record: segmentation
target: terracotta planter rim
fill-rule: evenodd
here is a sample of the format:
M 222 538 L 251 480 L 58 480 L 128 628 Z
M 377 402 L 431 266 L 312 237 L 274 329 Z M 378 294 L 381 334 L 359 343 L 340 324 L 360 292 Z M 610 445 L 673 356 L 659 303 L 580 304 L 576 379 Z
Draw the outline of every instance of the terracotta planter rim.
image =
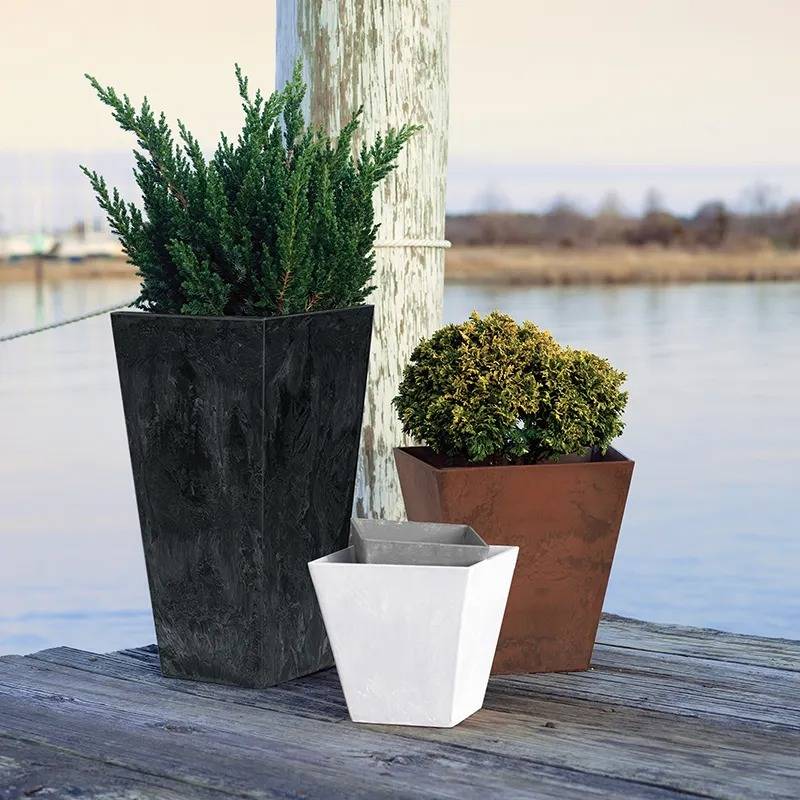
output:
M 473 465 L 439 466 L 431 463 L 419 455 L 419 451 L 433 452 L 428 446 L 411 446 L 409 447 L 395 447 L 394 451 L 403 453 L 423 464 L 430 470 L 438 472 L 451 472 L 467 470 L 474 472 L 485 470 L 503 470 L 508 469 L 525 470 L 567 467 L 575 468 L 579 467 L 584 468 L 590 467 L 596 469 L 601 466 L 625 463 L 635 464 L 634 460 L 629 458 L 615 448 L 609 447 L 605 455 L 614 454 L 620 458 L 591 461 L 548 462 L 529 464 Z
M 261 320 L 288 319 L 340 313 L 348 311 L 356 311 L 368 308 L 373 308 L 373 304 L 364 303 L 360 305 L 291 314 L 261 315 L 222 315 L 214 316 L 208 315 L 172 314 L 153 312 L 144 310 L 130 311 L 122 310 L 111 312 L 111 316 L 133 316 L 147 318 L 224 321 L 247 321 L 251 322 Z

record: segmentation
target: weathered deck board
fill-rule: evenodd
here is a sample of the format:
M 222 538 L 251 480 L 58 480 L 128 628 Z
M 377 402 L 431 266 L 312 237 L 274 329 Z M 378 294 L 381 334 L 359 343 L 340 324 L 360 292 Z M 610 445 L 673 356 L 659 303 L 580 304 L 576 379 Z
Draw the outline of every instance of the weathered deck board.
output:
M 597 639 L 600 643 L 627 649 L 634 649 L 710 659 L 800 672 L 800 641 L 754 636 L 746 636 L 708 629 L 658 624 L 610 615 L 604 615 Z
M 43 745 L 0 736 L 0 798 L 40 798 L 64 796 L 79 797 L 102 797 L 108 800 L 133 800 L 144 797 L 152 797 L 161 800 L 182 800 L 187 797 L 187 785 L 162 776 L 155 776 L 94 760 Z M 192 786 L 191 797 L 200 800 L 215 800 L 226 795 Z M 51 787 L 59 787 L 54 792 Z
M 65 648 L 0 659 L 0 797 L 209 798 L 233 797 L 282 798 L 496 798 L 800 798 L 800 643 L 657 625 L 608 616 L 601 625 L 591 671 L 577 674 L 512 676 L 492 679 L 483 710 L 452 730 L 355 725 L 350 722 L 334 670 L 267 690 L 248 690 L 162 678 L 154 647 L 101 655 Z

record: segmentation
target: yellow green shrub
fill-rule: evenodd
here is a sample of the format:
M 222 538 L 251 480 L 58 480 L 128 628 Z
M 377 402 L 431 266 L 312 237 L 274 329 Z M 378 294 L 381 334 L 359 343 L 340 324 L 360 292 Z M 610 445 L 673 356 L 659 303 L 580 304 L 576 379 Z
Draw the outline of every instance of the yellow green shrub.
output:
M 622 417 L 628 394 L 621 389 L 626 374 L 614 369 L 608 361 L 591 353 L 560 346 L 551 335 L 528 321 L 519 326 L 511 317 L 497 312 L 482 317 L 475 312 L 461 325 L 447 325 L 420 342 L 412 354 L 394 402 L 405 432 L 442 455 L 482 463 L 532 463 L 566 454 L 583 453 L 594 447 L 604 452 L 613 438 L 623 431 Z

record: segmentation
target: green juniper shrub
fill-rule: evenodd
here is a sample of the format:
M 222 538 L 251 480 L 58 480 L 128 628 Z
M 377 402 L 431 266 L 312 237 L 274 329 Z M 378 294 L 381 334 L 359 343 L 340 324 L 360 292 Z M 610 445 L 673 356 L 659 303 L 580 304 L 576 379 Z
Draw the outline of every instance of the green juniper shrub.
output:
M 163 114 L 156 116 L 146 97 L 138 111 L 127 97 L 87 76 L 102 102 L 109 106 L 119 126 L 137 137 L 135 177 L 142 194 L 142 208 L 125 200 L 95 172 L 82 166 L 128 257 L 138 269 L 143 284 L 136 305 L 152 312 L 203 315 L 279 315 L 360 305 L 373 289 L 374 257 L 373 246 L 378 226 L 374 223 L 373 190 L 394 167 L 401 148 L 419 127 L 410 125 L 388 130 L 353 155 L 353 141 L 359 124 L 360 108 L 334 141 L 321 129 L 305 126 L 301 107 L 306 90 L 298 63 L 286 88 L 265 99 L 258 90 L 251 100 L 247 78 L 235 67 L 244 113 L 244 125 L 235 142 L 222 135 L 213 156 L 207 159 L 197 139 L 179 121 L 177 142 Z
M 495 312 L 483 317 L 474 312 L 465 323 L 447 325 L 420 342 L 412 354 L 394 402 L 405 432 L 443 456 L 483 464 L 534 463 L 568 454 L 582 454 L 595 447 L 604 453 L 612 439 L 623 431 L 622 415 L 628 396 L 621 388 L 626 376 L 612 367 L 608 361 L 590 353 L 560 346 L 550 334 L 528 321 L 519 326 L 510 316 Z

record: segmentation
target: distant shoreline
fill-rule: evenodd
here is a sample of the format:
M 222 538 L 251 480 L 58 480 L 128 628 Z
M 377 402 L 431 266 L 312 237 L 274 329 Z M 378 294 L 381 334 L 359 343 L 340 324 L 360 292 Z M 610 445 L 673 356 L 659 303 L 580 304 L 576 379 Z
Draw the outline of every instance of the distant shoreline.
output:
M 800 280 L 800 251 L 780 251 L 771 249 L 729 252 L 718 250 L 696 251 L 661 248 L 629 247 L 624 246 L 592 249 L 549 249 L 532 246 L 457 246 L 448 251 L 446 259 L 446 279 L 453 282 L 515 286 L 567 285 L 578 284 L 622 284 L 723 281 L 769 281 Z
M 446 252 L 446 278 L 447 282 L 512 286 L 523 286 L 706 282 L 711 281 L 779 281 L 800 280 L 800 251 L 781 251 L 770 249 L 729 252 L 718 250 L 695 251 L 676 249 L 638 247 L 614 247 L 590 249 L 550 249 L 532 246 L 455 246 Z M 55 259 L 41 259 L 41 279 L 47 282 L 80 279 L 135 278 L 136 269 L 121 259 L 113 258 L 95 258 L 77 262 Z M 8 262 L 0 261 L 0 284 L 36 281 L 37 260 L 32 258 Z
M 37 277 L 37 265 L 41 264 L 41 277 L 44 282 L 56 282 L 77 278 L 85 279 L 128 278 L 136 278 L 136 269 L 121 258 L 90 258 L 75 262 L 63 259 L 45 258 L 38 260 L 34 258 L 28 258 L 11 261 L 0 261 L 0 285 L 7 283 L 34 282 Z

